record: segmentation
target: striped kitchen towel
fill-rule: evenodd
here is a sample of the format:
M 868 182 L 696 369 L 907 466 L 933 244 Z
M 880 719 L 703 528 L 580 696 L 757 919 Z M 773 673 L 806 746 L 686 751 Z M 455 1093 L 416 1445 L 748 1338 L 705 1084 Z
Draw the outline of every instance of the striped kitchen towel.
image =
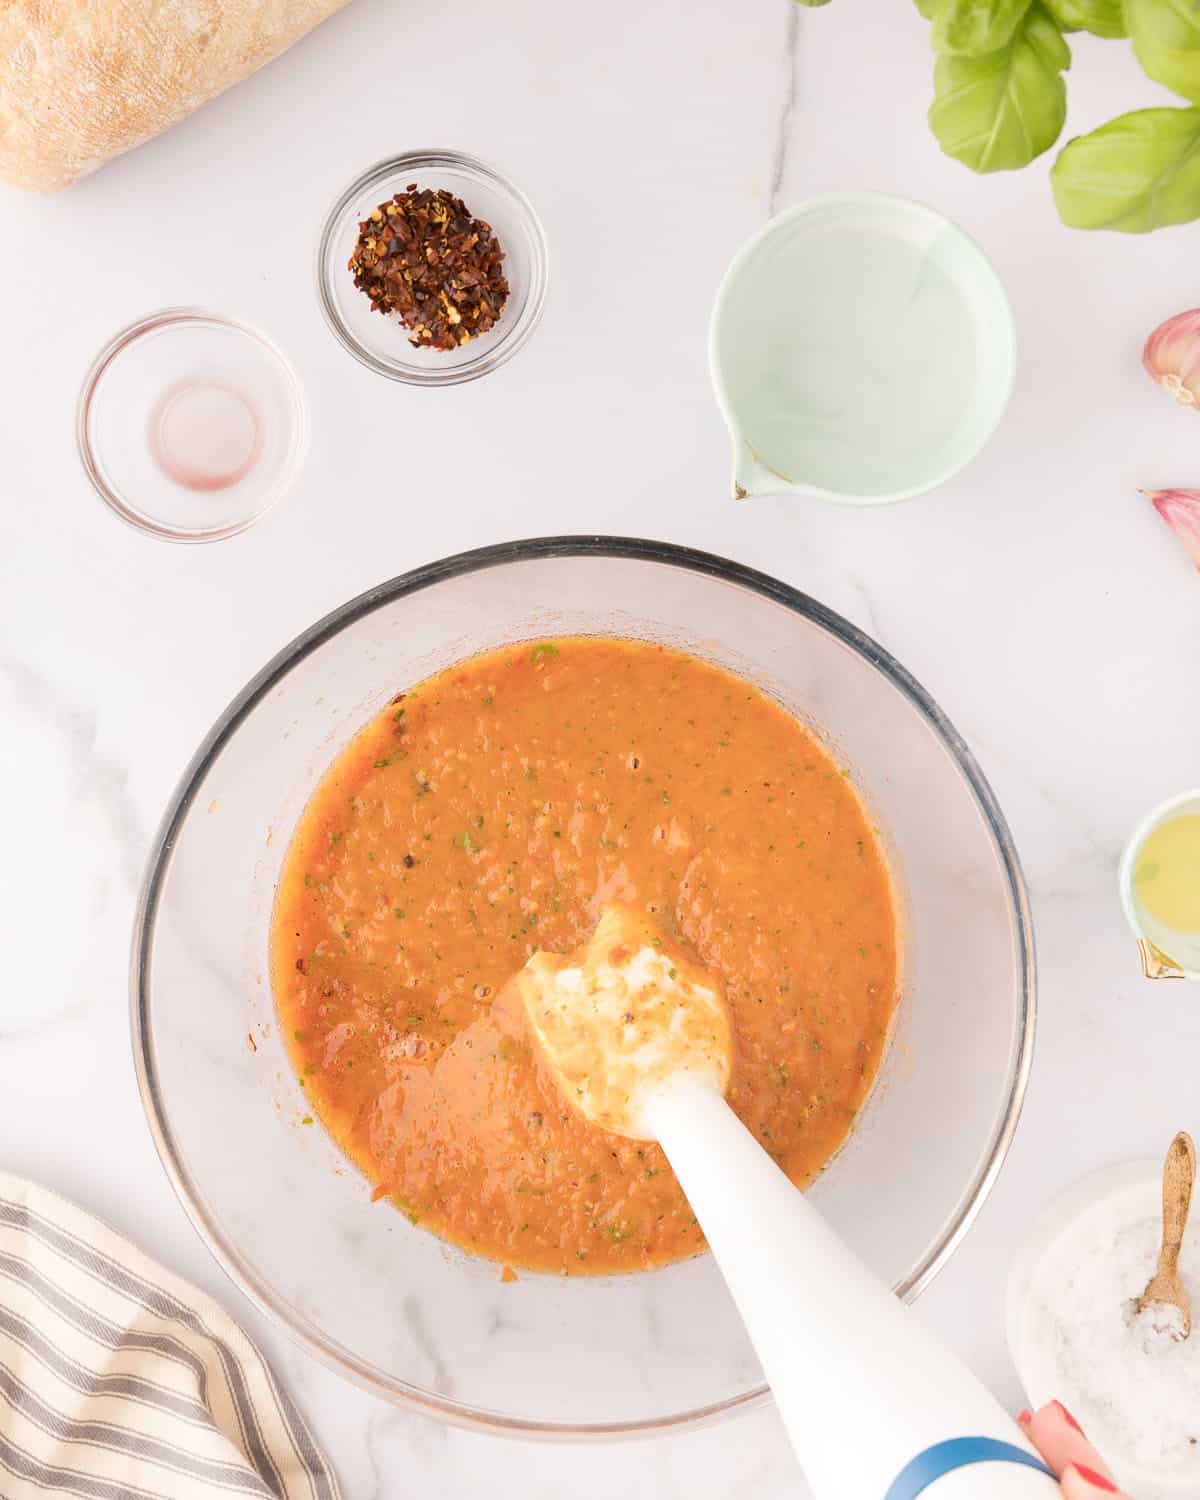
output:
M 259 1351 L 216 1303 L 162 1268 L 100 1222 L 43 1188 L 0 1173 L 0 1495 L 6 1500 L 65 1495 L 95 1500 L 193 1500 L 244 1495 L 282 1500 L 337 1500 L 337 1483 L 293 1403 L 276 1382 Z

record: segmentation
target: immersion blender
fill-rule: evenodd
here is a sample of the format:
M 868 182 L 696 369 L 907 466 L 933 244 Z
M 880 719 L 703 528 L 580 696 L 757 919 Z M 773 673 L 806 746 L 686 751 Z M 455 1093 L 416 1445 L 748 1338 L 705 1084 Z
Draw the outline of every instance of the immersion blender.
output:
M 589 1122 L 627 1138 L 659 1141 L 707 1238 L 761 1361 L 786 1429 L 817 1500 L 1052 1500 L 1060 1486 L 1010 1416 L 967 1368 L 924 1329 L 891 1290 L 852 1253 L 724 1101 L 733 1059 L 732 1025 L 720 985 L 645 912 L 616 901 L 605 906 L 588 946 L 568 956 L 536 952 L 514 979 L 531 1031 L 566 1101 Z
M 715 1090 L 683 1089 L 661 1096 L 648 1117 L 708 1240 L 761 1361 L 790 1441 L 817 1500 L 1051 1500 L 1061 1494 L 1058 1484 L 1009 1414 L 959 1359 L 935 1339 L 882 1281 L 861 1262 L 769 1156 Z

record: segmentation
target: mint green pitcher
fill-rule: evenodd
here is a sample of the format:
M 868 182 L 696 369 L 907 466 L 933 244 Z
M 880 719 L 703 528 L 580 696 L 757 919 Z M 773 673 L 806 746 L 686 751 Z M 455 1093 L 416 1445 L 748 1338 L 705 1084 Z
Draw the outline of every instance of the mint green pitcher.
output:
M 878 504 L 908 498 L 937 486 L 966 465 L 993 434 L 1007 403 L 1015 371 L 1016 343 L 1012 315 L 1002 283 L 978 245 L 958 227 L 925 205 L 881 194 L 863 193 L 818 197 L 779 214 L 734 257 L 718 293 L 710 327 L 710 361 L 715 393 L 734 442 L 733 483 L 735 497 L 794 493 L 857 504 Z

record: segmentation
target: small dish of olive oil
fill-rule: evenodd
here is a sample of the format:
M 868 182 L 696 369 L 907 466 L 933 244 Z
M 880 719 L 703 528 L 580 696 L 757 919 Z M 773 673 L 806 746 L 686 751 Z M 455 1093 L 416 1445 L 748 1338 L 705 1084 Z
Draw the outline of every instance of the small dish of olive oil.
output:
M 1155 809 L 1140 825 L 1127 847 L 1121 863 L 1120 884 L 1125 914 L 1138 940 L 1146 977 L 1185 977 L 1200 980 L 1200 790 L 1181 795 Z

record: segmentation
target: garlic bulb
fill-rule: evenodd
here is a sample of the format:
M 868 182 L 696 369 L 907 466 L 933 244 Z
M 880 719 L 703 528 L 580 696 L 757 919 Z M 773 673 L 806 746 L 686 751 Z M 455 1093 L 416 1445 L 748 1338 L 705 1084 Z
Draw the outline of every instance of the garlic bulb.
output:
M 1143 352 L 1143 363 L 1148 375 L 1172 393 L 1181 405 L 1200 407 L 1200 309 L 1193 309 L 1176 315 L 1163 322 L 1147 339 Z
M 1173 530 L 1194 563 L 1200 569 L 1200 489 L 1167 489 L 1154 491 L 1144 490 L 1140 492 L 1150 500 L 1160 515 Z

